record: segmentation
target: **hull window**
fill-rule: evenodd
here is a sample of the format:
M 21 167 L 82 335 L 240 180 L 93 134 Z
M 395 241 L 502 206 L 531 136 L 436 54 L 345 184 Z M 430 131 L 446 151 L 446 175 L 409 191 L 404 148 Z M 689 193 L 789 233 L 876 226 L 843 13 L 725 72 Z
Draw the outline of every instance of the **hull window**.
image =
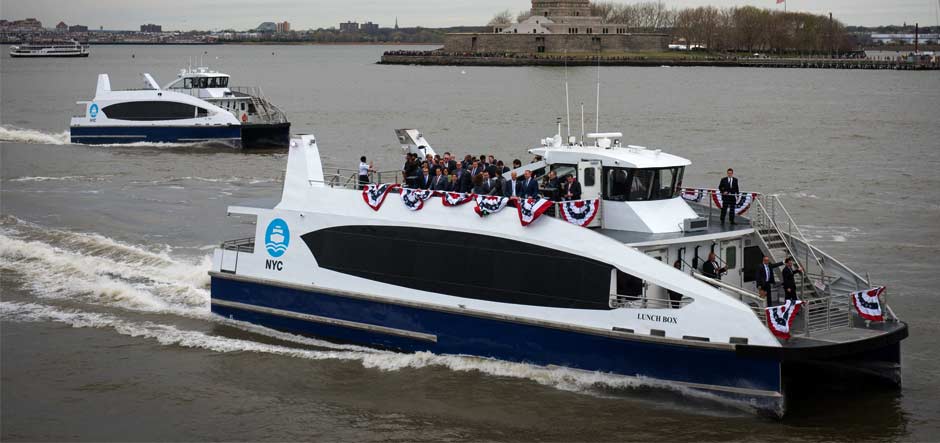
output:
M 609 310 L 610 274 L 612 267 L 604 263 L 552 249 L 503 238 L 459 232 L 420 228 L 385 226 L 341 226 L 311 232 L 301 236 L 322 268 L 403 287 L 472 299 L 545 307 Z
M 119 103 L 103 107 L 102 112 L 110 119 L 137 121 L 154 121 L 171 120 L 192 119 L 196 114 L 196 106 L 183 103 L 164 101 L 138 101 L 132 102 Z

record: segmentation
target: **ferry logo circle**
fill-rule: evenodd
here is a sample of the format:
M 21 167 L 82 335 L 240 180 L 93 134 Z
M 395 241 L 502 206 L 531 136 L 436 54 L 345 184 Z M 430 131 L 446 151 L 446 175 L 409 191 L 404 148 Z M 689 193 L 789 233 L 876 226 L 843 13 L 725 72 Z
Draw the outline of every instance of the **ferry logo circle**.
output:
M 288 247 L 290 239 L 290 232 L 287 223 L 283 220 L 278 218 L 271 221 L 266 229 L 265 240 L 265 246 L 270 256 L 277 258 L 283 255 L 286 251 Z
M 92 103 L 89 108 L 89 114 L 90 118 L 96 118 L 99 112 L 99 108 L 97 104 L 96 103 Z

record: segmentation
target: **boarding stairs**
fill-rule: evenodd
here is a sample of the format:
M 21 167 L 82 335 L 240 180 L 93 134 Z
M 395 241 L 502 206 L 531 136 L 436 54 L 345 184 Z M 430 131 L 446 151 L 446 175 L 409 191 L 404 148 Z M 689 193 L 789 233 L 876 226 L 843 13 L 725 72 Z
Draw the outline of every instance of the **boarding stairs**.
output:
M 804 331 L 809 334 L 816 332 L 851 326 L 851 305 L 846 295 L 850 292 L 868 287 L 868 282 L 843 265 L 831 259 L 813 246 L 776 195 L 762 195 L 755 199 L 755 210 L 751 221 L 763 250 L 773 262 L 782 262 L 788 257 L 792 257 L 795 264 L 804 271 L 796 277 L 798 297 L 804 302 Z M 777 282 L 782 281 L 781 273 L 782 266 L 774 270 Z M 825 259 L 829 259 L 832 263 L 827 263 Z

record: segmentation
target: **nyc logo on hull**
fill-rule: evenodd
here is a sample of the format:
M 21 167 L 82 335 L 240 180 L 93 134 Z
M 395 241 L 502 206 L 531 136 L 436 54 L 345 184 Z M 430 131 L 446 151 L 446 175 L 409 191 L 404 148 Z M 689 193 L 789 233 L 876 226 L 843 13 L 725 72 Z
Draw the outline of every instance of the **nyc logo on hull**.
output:
M 279 218 L 271 220 L 266 230 L 265 237 L 265 247 L 269 255 L 274 258 L 281 257 L 286 251 L 290 242 L 290 233 L 289 228 L 286 222 Z M 283 270 L 283 262 L 280 260 L 275 260 L 267 259 L 265 265 L 266 269 L 279 271 Z

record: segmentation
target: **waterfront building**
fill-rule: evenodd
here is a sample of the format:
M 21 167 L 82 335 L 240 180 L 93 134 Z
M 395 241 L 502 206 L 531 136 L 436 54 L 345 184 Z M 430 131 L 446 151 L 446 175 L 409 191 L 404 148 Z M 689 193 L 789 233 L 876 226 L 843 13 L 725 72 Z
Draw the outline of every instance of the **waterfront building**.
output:
M 67 32 L 69 28 L 67 24 L 62 21 L 61 21 L 56 25 L 55 30 L 57 32 Z
M 288 21 L 284 21 L 276 24 L 276 32 L 279 33 L 286 33 L 290 32 L 290 24 Z
M 339 28 L 341 32 L 353 32 L 351 33 L 359 32 L 359 23 L 350 21 L 344 23 L 340 23 Z
M 443 50 L 449 52 L 518 52 L 522 53 L 601 52 L 666 51 L 670 38 L 669 34 L 649 33 L 632 33 L 626 24 L 607 23 L 600 17 L 591 14 L 590 0 L 533 0 L 529 17 L 517 23 L 494 26 L 491 33 L 456 33 L 446 35 Z
M 377 33 L 379 30 L 379 25 L 375 24 L 370 21 L 371 22 L 367 22 L 360 25 L 360 32 L 368 34 Z
M 162 32 L 162 25 L 150 24 L 140 25 L 140 32 L 151 33 L 158 33 Z
M 256 29 L 257 32 L 264 33 L 272 33 L 277 32 L 278 24 L 274 22 L 262 22 Z
M 88 32 L 88 27 L 83 25 L 73 25 L 68 27 L 68 31 L 71 32 Z

